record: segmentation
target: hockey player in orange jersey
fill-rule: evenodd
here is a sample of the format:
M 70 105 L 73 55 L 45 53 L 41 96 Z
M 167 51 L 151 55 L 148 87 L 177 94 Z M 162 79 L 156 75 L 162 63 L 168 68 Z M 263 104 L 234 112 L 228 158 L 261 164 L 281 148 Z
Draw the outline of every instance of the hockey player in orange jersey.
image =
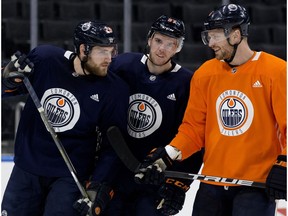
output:
M 202 181 L 196 196 L 192 215 L 211 216 L 271 216 L 275 214 L 275 199 L 286 199 L 286 77 L 286 61 L 265 52 L 259 52 L 251 50 L 248 44 L 248 30 L 250 19 L 245 8 L 239 5 L 230 4 L 222 6 L 209 14 L 204 24 L 204 30 L 201 34 L 203 43 L 211 48 L 215 54 L 215 58 L 207 61 L 196 71 L 191 81 L 190 94 L 183 121 L 179 128 L 178 133 L 171 143 L 164 148 L 158 148 L 149 154 L 143 161 L 140 174 L 135 174 L 135 180 L 140 183 L 154 181 L 153 176 L 158 177 L 161 172 L 175 160 L 183 160 L 203 147 L 205 148 L 204 163 L 202 174 L 207 175 L 250 180 L 266 183 L 266 189 L 212 182 Z

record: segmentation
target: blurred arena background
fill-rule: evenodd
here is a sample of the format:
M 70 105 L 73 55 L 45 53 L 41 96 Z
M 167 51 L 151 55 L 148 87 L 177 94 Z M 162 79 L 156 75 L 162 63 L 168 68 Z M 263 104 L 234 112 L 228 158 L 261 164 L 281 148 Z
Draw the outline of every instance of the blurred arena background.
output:
M 79 21 L 89 19 L 103 20 L 112 26 L 117 36 L 119 53 L 129 51 L 143 52 L 146 44 L 146 36 L 153 21 L 163 14 L 182 19 L 185 23 L 186 29 L 186 38 L 182 51 L 175 56 L 175 60 L 182 65 L 194 71 L 206 60 L 212 58 L 213 54 L 208 47 L 203 45 L 200 34 L 204 20 L 211 10 L 223 4 L 230 3 L 240 4 L 247 8 L 251 18 L 251 23 L 248 40 L 252 49 L 266 51 L 287 61 L 287 26 L 287 0 L 171 0 L 77 0 L 1 0 L 2 21 L 1 32 L 2 41 L 1 46 L 1 58 L 2 64 L 8 61 L 11 55 L 17 50 L 27 53 L 36 46 L 42 44 L 53 44 L 73 51 L 73 34 L 74 28 Z M 2 158 L 13 157 L 14 137 L 19 119 L 26 97 L 21 97 L 2 99 L 1 114 L 2 119 L 1 138 Z

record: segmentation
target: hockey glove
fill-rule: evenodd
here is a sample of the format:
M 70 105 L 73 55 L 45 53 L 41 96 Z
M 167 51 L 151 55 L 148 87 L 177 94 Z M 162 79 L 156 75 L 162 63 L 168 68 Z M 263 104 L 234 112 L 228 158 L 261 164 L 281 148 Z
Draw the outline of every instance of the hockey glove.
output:
M 272 167 L 270 171 L 266 180 L 266 191 L 268 195 L 272 200 L 279 199 L 283 199 L 287 200 L 287 156 L 285 155 L 279 155 L 276 162 L 275 163 Z
M 143 184 L 147 184 L 158 185 L 162 184 L 165 180 L 165 177 L 163 171 L 168 167 L 172 166 L 173 161 L 168 155 L 164 147 L 158 147 L 160 148 L 153 149 L 150 153 L 143 161 L 139 169 L 139 173 L 136 173 L 134 178 L 136 183 Z
M 162 199 L 157 208 L 163 215 L 173 215 L 177 214 L 181 210 L 182 210 L 185 200 L 186 192 L 189 190 L 191 182 L 190 180 L 181 180 L 171 178 L 167 178 L 165 183 L 161 185 L 160 190 L 159 188 L 158 193 L 159 195 Z
M 22 82 L 24 78 L 32 73 L 34 68 L 34 64 L 29 60 L 25 54 L 20 54 L 22 53 L 18 51 L 11 56 L 11 60 L 4 69 L 2 76 L 3 76 L 3 84 L 9 89 L 14 89 L 22 85 Z
M 87 189 L 87 193 L 90 199 L 83 197 L 79 199 L 74 203 L 73 207 L 79 212 L 81 216 L 96 216 L 101 215 L 101 213 L 106 210 L 105 209 L 110 201 L 113 197 L 114 196 L 114 192 L 112 188 L 105 183 L 100 184 L 100 183 L 93 182 L 89 182 L 86 187 Z

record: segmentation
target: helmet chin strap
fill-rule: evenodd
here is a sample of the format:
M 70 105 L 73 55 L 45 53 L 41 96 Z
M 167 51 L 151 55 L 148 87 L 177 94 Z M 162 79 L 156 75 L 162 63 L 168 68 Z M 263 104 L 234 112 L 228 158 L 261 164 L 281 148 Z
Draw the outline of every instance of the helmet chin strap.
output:
M 88 75 L 85 71 L 84 66 L 86 63 L 88 58 L 86 54 L 83 59 L 83 60 L 80 59 L 82 71 L 83 71 L 84 75 Z
M 81 67 L 84 74 L 85 75 L 87 76 L 88 75 L 85 71 L 84 66 L 85 65 L 87 61 L 81 61 Z
M 229 38 L 227 38 L 228 44 L 233 47 L 233 51 L 230 58 L 228 59 L 224 59 L 224 61 L 228 63 L 230 66 L 230 62 L 232 62 L 234 58 L 239 44 L 242 42 L 243 38 L 242 36 L 241 39 L 239 43 L 234 45 L 231 44 Z
M 161 64 L 157 64 L 154 62 L 153 61 L 149 56 L 147 53 L 149 53 L 146 51 L 148 51 L 147 47 L 149 46 L 147 44 L 144 51 L 145 56 L 147 57 L 150 62 L 153 62 L 151 63 L 157 66 L 163 66 L 167 64 L 169 62 L 170 62 L 173 56 L 170 57 L 165 63 Z
M 90 51 L 90 47 L 89 46 L 85 44 L 84 47 L 85 45 L 84 55 L 85 53 L 85 55 L 82 60 L 80 58 L 81 63 L 81 67 L 84 74 L 84 75 L 88 75 L 85 71 L 84 67 L 86 63 L 88 60 L 88 55 Z

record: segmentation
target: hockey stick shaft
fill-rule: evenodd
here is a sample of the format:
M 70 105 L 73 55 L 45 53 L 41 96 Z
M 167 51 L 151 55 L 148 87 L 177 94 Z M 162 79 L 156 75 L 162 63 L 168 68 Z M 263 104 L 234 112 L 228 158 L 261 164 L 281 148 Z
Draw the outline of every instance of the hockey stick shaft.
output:
M 167 177 L 171 177 L 187 179 L 192 180 L 201 180 L 205 181 L 222 183 L 236 185 L 249 186 L 261 188 L 266 188 L 265 183 L 252 181 L 250 180 L 245 180 L 233 178 L 227 178 L 223 177 L 213 176 L 198 174 L 187 173 L 183 172 L 171 171 L 166 170 L 165 172 L 165 176 Z
M 121 160 L 128 169 L 135 173 L 140 173 L 139 168 L 141 164 L 131 151 L 128 146 L 123 137 L 118 127 L 112 126 L 107 131 L 107 135 L 110 143 L 116 153 Z M 211 182 L 216 182 L 234 185 L 250 186 L 255 187 L 261 188 L 265 188 L 265 183 L 246 180 L 213 176 L 198 174 L 187 173 L 174 171 L 169 171 L 165 170 L 164 173 L 166 177 L 170 177 L 187 179 L 194 180 L 201 180 Z
M 86 191 L 79 181 L 76 175 L 76 171 L 67 153 L 54 129 L 50 123 L 49 124 L 49 120 L 41 103 L 32 85 L 27 77 L 25 77 L 23 81 L 28 91 L 30 96 L 34 103 L 39 113 L 44 124 L 51 135 L 58 149 L 68 168 L 83 197 L 89 198 L 87 193 Z

